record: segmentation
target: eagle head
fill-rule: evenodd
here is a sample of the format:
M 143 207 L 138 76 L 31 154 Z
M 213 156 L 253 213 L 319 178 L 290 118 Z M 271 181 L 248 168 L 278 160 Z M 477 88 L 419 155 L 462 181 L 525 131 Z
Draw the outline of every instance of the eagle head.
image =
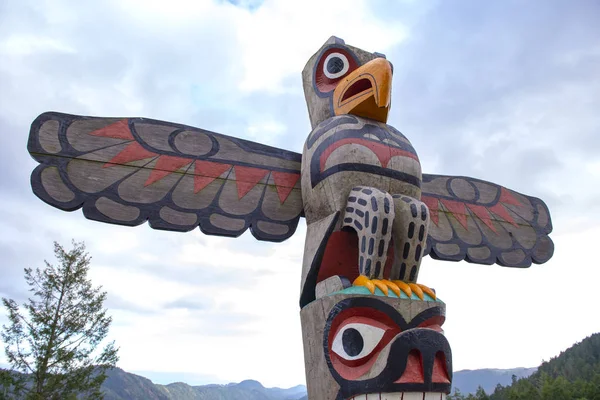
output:
M 343 40 L 333 36 L 309 59 L 303 71 L 303 85 L 312 127 L 313 129 L 321 122 L 336 115 L 352 114 L 386 123 L 391 100 L 392 64 L 386 60 L 384 55 L 379 53 L 371 53 L 345 44 Z

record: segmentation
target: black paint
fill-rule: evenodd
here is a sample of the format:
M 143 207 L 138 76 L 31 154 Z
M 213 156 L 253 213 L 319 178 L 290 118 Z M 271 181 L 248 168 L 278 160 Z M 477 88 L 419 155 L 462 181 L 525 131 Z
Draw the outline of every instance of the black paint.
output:
M 372 234 L 375 234 L 377 232 L 378 222 L 378 218 L 377 216 L 373 216 L 371 230 Z
M 383 256 L 385 244 L 385 240 L 383 239 L 381 239 L 379 243 L 378 250 L 378 256 L 381 257 Z
M 378 206 L 376 197 L 371 197 L 371 205 L 374 212 L 378 211 Z
M 411 269 L 409 280 L 412 281 L 414 281 L 416 277 L 417 270 L 417 266 L 415 264 Z
M 408 238 L 411 239 L 413 238 L 414 234 L 415 226 L 414 222 L 410 222 L 408 230 Z
M 381 261 L 377 261 L 374 275 L 377 277 L 380 276 L 381 270 Z
M 411 214 L 413 218 L 416 218 L 418 214 L 418 211 L 416 206 L 413 202 L 410 206 Z
M 362 336 L 359 331 L 353 328 L 348 328 L 343 332 L 342 337 L 342 342 L 343 348 L 347 355 L 351 357 L 354 357 L 360 354 L 364 347 L 364 340 Z
M 403 258 L 406 260 L 408 257 L 410 249 L 410 243 L 408 242 L 406 242 L 403 249 Z
M 419 229 L 419 232 L 418 237 L 421 242 L 424 238 L 425 229 L 425 225 L 421 225 Z

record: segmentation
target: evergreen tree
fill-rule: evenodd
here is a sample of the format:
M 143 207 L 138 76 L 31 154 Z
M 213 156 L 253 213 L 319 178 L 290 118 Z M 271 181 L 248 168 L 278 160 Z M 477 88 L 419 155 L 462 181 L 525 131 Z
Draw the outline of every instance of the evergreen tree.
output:
M 8 313 L 9 324 L 2 327 L 1 336 L 5 346 L 5 353 L 14 372 L 3 375 L 4 384 L 18 397 L 37 400 L 78 398 L 87 399 L 103 398 L 99 388 L 106 378 L 105 371 L 114 366 L 118 360 L 118 350 L 112 341 L 101 349 L 97 348 L 107 335 L 112 320 L 103 308 L 107 292 L 102 292 L 100 287 L 94 288 L 87 277 L 91 258 L 85 251 L 85 244 L 73 242 L 73 249 L 67 252 L 55 241 L 54 252 L 59 263 L 57 267 L 45 261 L 44 270 L 25 268 L 25 279 L 32 295 L 23 306 L 24 313 L 13 299 L 1 298 Z

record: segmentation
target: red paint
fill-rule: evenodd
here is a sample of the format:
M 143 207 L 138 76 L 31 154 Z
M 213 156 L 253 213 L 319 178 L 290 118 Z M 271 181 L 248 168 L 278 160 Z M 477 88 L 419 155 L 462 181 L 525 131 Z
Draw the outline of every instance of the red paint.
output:
M 451 200 L 444 199 L 440 199 L 441 202 L 446 208 L 458 221 L 466 230 L 468 230 L 467 223 L 467 217 L 466 212 L 465 203 L 460 202 Z
M 498 203 L 492 207 L 489 207 L 488 210 L 492 212 L 501 218 L 505 221 L 515 226 L 516 227 L 518 227 L 517 223 L 514 220 L 510 215 L 504 205 L 500 203 Z
M 487 208 L 481 205 L 467 204 L 467 207 L 487 226 L 494 232 L 497 232 L 492 220 L 491 216 Z
M 194 193 L 197 193 L 203 189 L 226 171 L 232 167 L 232 165 L 208 161 L 197 160 L 195 163 L 194 178 Z
M 438 225 L 439 219 L 439 201 L 437 198 L 428 196 L 422 196 L 421 201 L 425 203 L 427 206 L 429 210 L 430 216 L 431 221 L 436 225 Z
M 300 174 L 296 173 L 292 173 L 273 171 L 272 173 L 276 187 L 277 192 L 281 203 L 284 203 L 287 198 L 300 178 Z
M 265 177 L 269 172 L 268 170 L 260 169 L 256 168 L 239 166 L 234 166 L 235 172 L 238 195 L 239 199 L 243 198 L 249 191 L 257 185 L 259 181 Z
M 372 367 L 375 362 L 376 362 L 380 352 L 375 353 L 367 362 L 359 366 L 354 367 L 346 365 L 342 361 L 342 359 L 332 352 L 332 356 L 331 357 L 333 366 L 338 373 L 346 380 L 356 380 L 367 373 Z
M 103 166 L 108 167 L 116 165 L 120 165 L 125 164 L 131 162 L 158 156 L 158 154 L 149 151 L 144 148 L 137 142 L 133 142 L 128 145 L 122 150 L 114 157 Z
M 352 282 L 359 276 L 358 265 L 358 238 L 355 231 L 344 231 L 333 232 L 329 238 L 326 247 L 321 263 L 317 279 L 317 283 L 336 275 L 345 277 Z M 386 263 L 384 267 L 383 278 L 389 278 L 394 258 L 393 244 L 391 241 L 388 250 Z
M 436 225 L 438 225 L 439 219 L 439 201 L 437 198 L 428 196 L 422 196 L 421 201 L 425 203 L 427 206 L 429 210 L 430 214 L 430 220 Z
M 128 125 L 128 119 L 124 119 L 94 131 L 93 131 L 88 134 L 95 136 L 107 137 L 126 140 L 134 140 Z
M 387 168 L 387 165 L 390 159 L 395 156 L 402 156 L 414 159 L 414 160 L 418 161 L 418 157 L 413 153 L 387 145 L 383 143 L 360 138 L 346 138 L 337 141 L 324 150 L 320 157 L 320 167 L 321 171 L 324 171 L 325 165 L 328 158 L 334 150 L 344 145 L 351 144 L 358 144 L 371 150 L 378 158 L 382 167 Z
M 506 188 L 502 187 L 501 188 L 501 194 L 499 199 L 499 203 L 500 202 L 517 206 L 522 206 L 522 205 Z
M 438 352 L 435 357 L 433 366 L 432 375 L 432 383 L 450 383 L 449 375 L 446 369 L 446 362 L 444 353 Z
M 368 307 L 353 307 L 343 311 L 332 321 L 328 335 L 328 340 L 329 346 L 328 351 L 333 365 L 337 372 L 347 380 L 356 380 L 368 372 L 376 361 L 382 351 L 400 331 L 399 327 L 395 323 L 388 315 L 378 310 Z M 376 327 L 386 331 L 380 340 L 369 354 L 360 359 L 354 360 L 346 360 L 335 353 L 331 348 L 336 336 L 346 325 L 352 323 L 359 323 Z
M 326 93 L 334 90 L 344 76 L 346 76 L 357 68 L 359 67 L 354 57 L 350 54 L 344 49 L 340 48 L 331 48 L 323 53 L 319 59 L 318 65 L 316 66 L 315 79 L 315 83 L 319 91 L 323 93 Z M 324 63 L 328 55 L 334 52 L 340 53 L 345 55 L 348 60 L 349 64 L 349 68 L 346 74 L 335 79 L 330 79 L 325 75 L 323 71 Z
M 163 155 L 159 157 L 157 162 L 154 168 L 151 172 L 147 180 L 144 184 L 144 186 L 148 186 L 157 181 L 178 170 L 184 166 L 190 164 L 193 160 L 186 158 L 171 156 Z
M 420 352 L 416 350 L 412 350 L 408 355 L 407 362 L 405 370 L 400 378 L 393 383 L 424 383 L 424 375 L 421 356 Z

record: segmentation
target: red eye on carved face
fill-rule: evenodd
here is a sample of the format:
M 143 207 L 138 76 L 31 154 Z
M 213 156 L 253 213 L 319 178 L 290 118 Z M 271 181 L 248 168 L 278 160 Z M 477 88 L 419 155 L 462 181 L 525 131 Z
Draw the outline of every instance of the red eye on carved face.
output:
M 356 307 L 347 309 L 338 314 L 332 322 L 328 340 L 329 354 L 333 367 L 339 375 L 345 379 L 354 380 L 366 373 L 373 365 L 381 352 L 400 331 L 399 327 L 387 314 L 371 308 Z
M 315 77 L 315 83 L 319 92 L 323 94 L 330 92 L 334 89 L 342 78 L 357 68 L 358 64 L 353 54 L 343 48 L 330 48 L 322 54 L 316 66 Z

